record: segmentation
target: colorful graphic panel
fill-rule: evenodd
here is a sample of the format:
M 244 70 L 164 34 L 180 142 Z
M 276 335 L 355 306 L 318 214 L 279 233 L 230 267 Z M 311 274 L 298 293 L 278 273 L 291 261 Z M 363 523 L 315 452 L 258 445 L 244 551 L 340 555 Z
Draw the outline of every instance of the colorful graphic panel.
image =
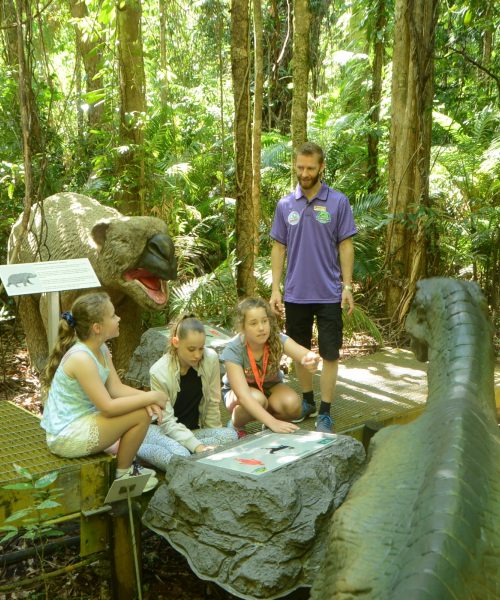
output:
M 260 476 L 276 470 L 284 466 L 321 450 L 337 441 L 339 437 L 334 434 L 326 434 L 303 430 L 290 434 L 281 434 L 270 432 L 265 432 L 254 435 L 239 441 L 233 445 L 197 459 L 199 463 L 256 476 Z

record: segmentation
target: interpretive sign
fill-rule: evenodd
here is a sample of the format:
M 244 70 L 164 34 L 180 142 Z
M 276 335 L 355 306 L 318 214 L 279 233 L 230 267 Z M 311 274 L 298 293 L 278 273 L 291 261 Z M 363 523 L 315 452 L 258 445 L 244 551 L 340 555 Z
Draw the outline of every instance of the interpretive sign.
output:
M 0 265 L 0 278 L 8 295 L 12 296 L 47 293 L 47 334 L 49 350 L 53 347 L 57 336 L 57 327 L 60 309 L 59 302 L 59 292 L 77 289 L 99 288 L 101 285 L 88 258 L 83 258 L 29 263 L 21 263 L 5 265 Z
M 289 434 L 280 434 L 268 431 L 250 436 L 220 450 L 216 450 L 209 455 L 203 456 L 196 459 L 199 463 L 256 476 L 264 475 L 300 459 L 317 452 L 334 443 L 338 440 L 338 436 L 334 434 L 325 434 L 317 432 L 303 430 L 299 430 Z
M 4 265 L 0 265 L 0 277 L 9 296 L 33 294 L 100 287 L 101 285 L 87 257 L 80 259 L 74 259 Z

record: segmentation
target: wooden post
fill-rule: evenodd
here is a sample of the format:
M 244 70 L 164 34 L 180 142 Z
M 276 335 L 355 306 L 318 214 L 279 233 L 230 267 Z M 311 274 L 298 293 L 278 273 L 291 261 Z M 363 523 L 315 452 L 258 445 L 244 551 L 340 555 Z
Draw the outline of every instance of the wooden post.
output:
M 136 501 L 131 502 L 133 514 L 134 533 L 136 546 L 135 547 L 139 564 L 139 577 L 136 577 L 136 564 L 134 558 L 134 548 L 132 542 L 132 533 L 130 524 L 128 502 L 124 500 L 113 504 L 111 514 L 112 518 L 111 549 L 113 587 L 113 597 L 117 600 L 129 600 L 142 597 L 142 565 L 140 508 Z
M 59 318 L 60 305 L 59 304 L 59 292 L 55 291 L 56 292 L 48 292 L 47 295 L 48 320 L 47 331 L 49 353 L 50 353 L 55 344 L 57 337 Z

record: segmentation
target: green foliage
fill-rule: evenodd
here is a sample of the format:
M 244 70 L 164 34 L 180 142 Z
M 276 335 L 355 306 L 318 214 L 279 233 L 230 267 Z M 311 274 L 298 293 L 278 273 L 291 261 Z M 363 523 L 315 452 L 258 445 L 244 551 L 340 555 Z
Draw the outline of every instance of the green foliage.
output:
M 499 207 L 500 189 L 500 111 L 487 106 L 464 125 L 442 113 L 435 114 L 435 120 L 445 131 L 445 136 L 440 135 L 441 143 L 433 148 L 434 169 L 431 178 L 431 191 L 434 200 L 433 205 L 434 224 L 439 240 L 441 274 L 454 276 L 474 273 L 487 295 L 492 295 L 491 283 L 494 279 L 497 232 L 500 226 L 500 211 Z
M 186 311 L 192 311 L 202 319 L 223 327 L 229 326 L 232 320 L 233 310 L 237 302 L 235 276 L 236 262 L 233 253 L 229 260 L 225 260 L 211 272 L 176 286 L 171 290 L 170 308 L 174 316 Z
M 366 194 L 356 198 L 353 204 L 353 214 L 359 232 L 353 239 L 355 250 L 354 280 L 366 285 L 376 280 L 383 267 L 384 253 L 384 242 L 383 231 L 387 221 L 386 216 L 387 204 L 385 194 L 381 192 L 377 194 Z
M 45 511 L 59 507 L 60 503 L 56 500 L 62 495 L 62 488 L 49 487 L 57 480 L 58 472 L 52 472 L 35 479 L 28 469 L 14 463 L 15 470 L 25 481 L 4 485 L 2 489 L 7 490 L 26 491 L 32 500 L 32 504 L 25 508 L 14 512 L 5 519 L 5 525 L 0 526 L 0 530 L 6 534 L 0 539 L 0 544 L 4 544 L 9 540 L 18 536 L 22 539 L 34 541 L 43 541 L 47 538 L 61 536 L 62 532 L 54 527 L 48 520 L 48 515 Z M 14 525 L 15 522 L 20 522 L 21 526 Z M 19 534 L 22 528 L 23 533 Z
M 350 316 L 347 312 L 343 312 L 343 332 L 344 338 L 348 339 L 359 333 L 364 333 L 371 337 L 379 346 L 382 346 L 384 342 L 380 331 L 376 324 L 362 307 L 359 303 L 355 305 L 355 306 Z M 356 301 L 359 302 L 360 298 L 356 298 Z

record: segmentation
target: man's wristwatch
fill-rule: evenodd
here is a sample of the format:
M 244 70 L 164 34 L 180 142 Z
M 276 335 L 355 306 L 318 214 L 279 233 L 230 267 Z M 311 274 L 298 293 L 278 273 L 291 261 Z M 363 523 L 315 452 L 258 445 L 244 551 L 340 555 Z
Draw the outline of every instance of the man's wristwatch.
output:
M 351 285 L 346 284 L 342 286 L 343 288 L 344 289 L 352 293 L 353 289 Z

